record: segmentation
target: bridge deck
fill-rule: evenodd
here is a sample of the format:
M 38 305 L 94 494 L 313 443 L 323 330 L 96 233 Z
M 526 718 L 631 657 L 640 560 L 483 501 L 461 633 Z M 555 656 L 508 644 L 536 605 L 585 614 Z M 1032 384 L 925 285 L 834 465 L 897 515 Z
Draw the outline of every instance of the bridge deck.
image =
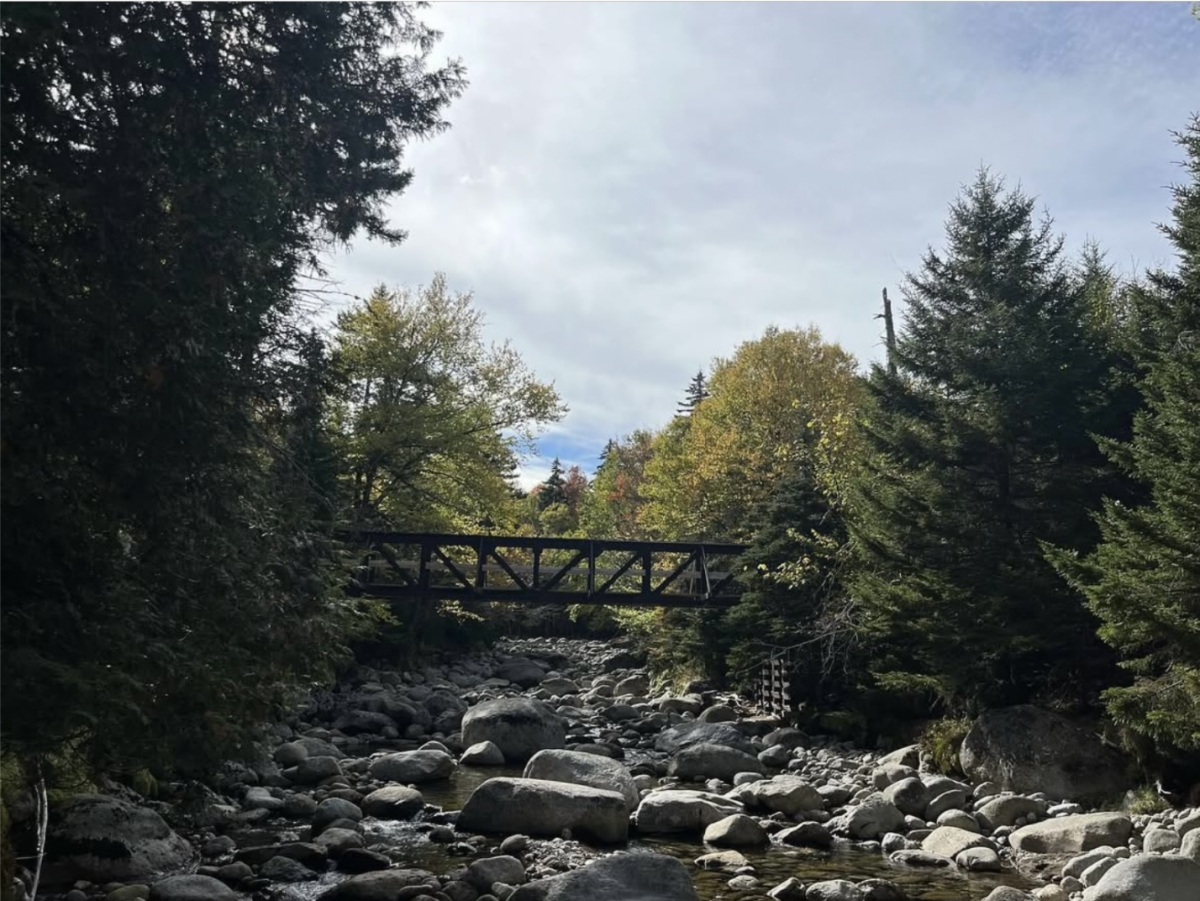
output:
M 745 550 L 743 545 L 701 542 L 649 542 L 513 536 L 358 531 L 341 533 L 344 540 L 367 551 L 351 586 L 353 593 L 395 601 L 414 599 L 466 599 L 559 604 L 599 604 L 645 606 L 729 606 L 738 601 L 741 592 L 733 560 Z

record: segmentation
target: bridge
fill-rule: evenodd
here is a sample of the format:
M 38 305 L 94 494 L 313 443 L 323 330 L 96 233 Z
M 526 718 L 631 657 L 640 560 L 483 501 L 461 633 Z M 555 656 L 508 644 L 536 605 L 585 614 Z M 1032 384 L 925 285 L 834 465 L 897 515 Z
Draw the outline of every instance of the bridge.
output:
M 505 601 L 547 604 L 594 604 L 636 606 L 729 607 L 741 598 L 736 559 L 746 549 L 744 545 L 701 542 L 656 542 L 535 537 L 347 530 L 338 534 L 345 542 L 364 551 L 349 588 L 352 594 L 392 601 L 442 599 Z

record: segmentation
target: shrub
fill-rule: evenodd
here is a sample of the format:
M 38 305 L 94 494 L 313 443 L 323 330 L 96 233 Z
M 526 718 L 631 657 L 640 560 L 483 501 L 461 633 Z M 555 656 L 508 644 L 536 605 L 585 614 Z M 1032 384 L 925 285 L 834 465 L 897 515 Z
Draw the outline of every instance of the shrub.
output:
M 919 741 L 920 747 L 937 771 L 944 774 L 962 773 L 959 752 L 972 722 L 969 718 L 954 718 L 948 717 L 929 723 Z

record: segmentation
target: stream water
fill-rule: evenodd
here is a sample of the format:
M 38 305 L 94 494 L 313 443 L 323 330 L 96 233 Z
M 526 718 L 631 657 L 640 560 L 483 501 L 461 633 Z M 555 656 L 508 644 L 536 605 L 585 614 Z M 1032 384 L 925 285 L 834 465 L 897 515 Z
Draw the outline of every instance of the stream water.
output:
M 771 888 L 793 875 L 805 882 L 841 878 L 857 881 L 873 877 L 886 878 L 903 887 L 913 901 L 980 901 L 998 884 L 1028 889 L 1035 884 L 1013 872 L 969 875 L 960 870 L 935 870 L 891 864 L 882 853 L 859 850 L 824 852 L 773 845 L 763 850 L 740 849 L 762 881 L 758 888 L 748 892 L 731 890 L 726 884 L 733 874 L 699 869 L 692 862 L 701 855 L 718 849 L 676 837 L 636 837 L 620 848 L 598 847 L 587 850 L 602 853 L 616 850 L 657 852 L 674 856 L 686 864 L 702 901 L 738 901 L 742 899 L 762 899 Z M 468 861 L 450 854 L 446 845 L 430 842 L 418 823 L 368 820 L 362 823 L 368 846 L 378 841 L 403 852 L 407 864 L 442 874 Z M 498 776 L 521 776 L 520 768 L 496 767 L 483 768 L 460 766 L 449 780 L 420 785 L 425 800 L 448 811 L 461 809 L 473 789 L 486 779 Z M 316 897 L 329 883 L 344 878 L 330 873 L 317 885 L 304 886 L 303 895 Z M 533 839 L 530 844 L 531 849 L 552 847 L 560 851 L 565 843 Z

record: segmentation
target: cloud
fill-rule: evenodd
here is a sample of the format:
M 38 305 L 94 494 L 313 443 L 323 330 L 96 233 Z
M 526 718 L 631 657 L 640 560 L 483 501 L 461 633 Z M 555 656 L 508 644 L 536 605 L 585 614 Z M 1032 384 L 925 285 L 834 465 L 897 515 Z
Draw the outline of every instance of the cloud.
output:
M 667 420 L 695 371 L 768 327 L 814 324 L 865 362 L 880 356 L 879 290 L 897 284 L 928 244 L 941 244 L 946 206 L 983 163 L 1039 197 L 1075 247 L 1094 236 L 1120 265 L 1166 263 L 1171 251 L 1153 224 L 1168 217 L 1166 185 L 1178 176 L 1170 130 L 1183 127 L 1200 94 L 1200 29 L 1184 4 L 476 4 L 436 4 L 425 16 L 446 34 L 437 54 L 463 58 L 473 84 L 449 112 L 452 130 L 409 151 L 415 182 L 391 209 L 394 223 L 411 234 L 399 249 L 358 242 L 330 268 L 348 290 L 363 295 L 377 282 L 416 285 L 444 270 L 453 289 L 472 290 L 495 338 L 510 338 L 539 375 L 556 383 L 572 412 L 545 434 L 540 454 L 591 468 L 606 439 Z M 549 462 L 538 458 L 525 473 L 543 473 Z

